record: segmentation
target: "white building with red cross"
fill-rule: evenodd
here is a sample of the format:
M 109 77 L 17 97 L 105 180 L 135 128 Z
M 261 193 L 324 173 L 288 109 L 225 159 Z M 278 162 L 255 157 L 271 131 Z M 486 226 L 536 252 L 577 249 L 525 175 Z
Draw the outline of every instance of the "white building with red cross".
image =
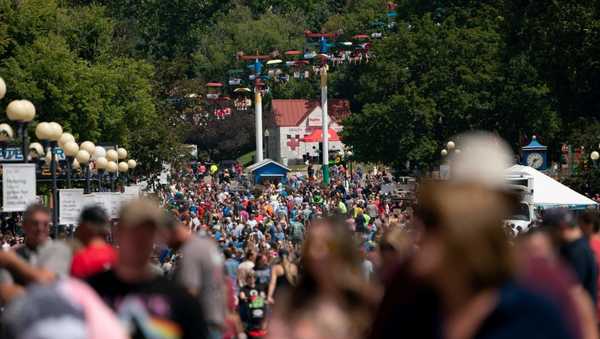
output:
M 290 165 L 302 163 L 304 154 L 313 157 L 318 155 L 319 143 L 322 139 L 322 109 L 318 100 L 291 99 L 273 99 L 272 104 L 272 120 L 269 126 L 266 140 L 266 157 L 286 165 Z M 350 106 L 348 100 L 340 99 L 329 99 L 328 105 L 329 125 L 329 148 L 330 154 L 339 152 L 344 148 L 339 135 L 342 130 L 342 120 L 350 115 Z

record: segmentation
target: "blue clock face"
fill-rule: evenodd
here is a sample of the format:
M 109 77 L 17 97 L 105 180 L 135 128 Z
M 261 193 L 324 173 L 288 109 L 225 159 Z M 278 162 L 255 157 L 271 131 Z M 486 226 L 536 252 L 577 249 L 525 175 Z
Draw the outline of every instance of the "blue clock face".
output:
M 527 157 L 526 161 L 528 166 L 529 166 L 536 169 L 540 169 L 544 164 L 544 158 L 542 154 L 541 153 L 533 152 L 535 153 L 530 153 Z

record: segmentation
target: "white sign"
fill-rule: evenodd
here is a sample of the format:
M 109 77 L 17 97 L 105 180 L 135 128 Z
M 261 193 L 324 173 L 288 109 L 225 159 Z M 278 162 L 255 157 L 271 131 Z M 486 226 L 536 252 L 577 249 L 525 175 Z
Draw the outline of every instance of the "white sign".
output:
M 87 207 L 91 206 L 98 205 L 104 208 L 104 207 L 101 200 L 96 194 L 84 194 L 82 198 L 82 207 Z
M 109 211 L 109 215 L 111 219 L 113 219 L 118 218 L 121 207 L 123 205 L 124 201 L 124 197 L 122 193 L 112 193 L 111 202 L 111 208 Z
M 322 112 L 320 108 L 312 111 L 307 118 L 307 126 L 310 127 L 321 127 L 322 125 Z
M 450 166 L 446 164 L 442 164 L 444 165 L 440 165 L 440 171 L 439 169 L 440 175 L 440 179 L 444 180 L 448 180 L 450 177 Z
M 134 195 L 134 194 L 139 197 L 141 194 L 141 189 L 140 185 L 132 185 L 128 186 L 125 186 L 124 189 L 124 193 L 128 193 L 129 194 Z
M 35 164 L 2 164 L 3 174 L 3 212 L 17 212 L 24 211 L 28 205 L 37 201 L 36 194 L 36 179 Z
M 112 213 L 112 201 L 113 193 L 111 192 L 96 192 L 95 194 L 94 192 L 96 202 L 103 208 L 105 209 L 111 219 L 113 218 Z
M 140 196 L 140 187 L 138 186 L 126 186 L 124 189 L 124 193 L 122 193 L 122 203 L 125 203 L 139 198 Z
M 83 189 L 60 189 L 59 192 L 59 224 L 66 225 L 76 225 L 78 222 L 79 216 L 84 205 L 84 198 L 83 200 L 84 193 Z

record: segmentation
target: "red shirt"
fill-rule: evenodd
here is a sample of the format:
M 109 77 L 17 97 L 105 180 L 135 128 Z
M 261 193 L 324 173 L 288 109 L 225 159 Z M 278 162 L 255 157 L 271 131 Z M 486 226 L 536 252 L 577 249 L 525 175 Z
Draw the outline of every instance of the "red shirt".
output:
M 84 248 L 76 252 L 72 259 L 71 270 L 71 275 L 77 278 L 84 279 L 101 272 L 108 270 L 116 264 L 117 258 L 117 254 L 114 248 L 107 244 L 96 244 Z

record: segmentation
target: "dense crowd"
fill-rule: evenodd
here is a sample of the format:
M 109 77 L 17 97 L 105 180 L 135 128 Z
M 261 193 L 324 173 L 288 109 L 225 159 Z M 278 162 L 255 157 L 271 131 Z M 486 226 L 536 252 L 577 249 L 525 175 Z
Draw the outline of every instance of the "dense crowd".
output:
M 85 207 L 72 237 L 50 238 L 50 212 L 42 205 L 32 205 L 20 216 L 11 216 L 3 222 L 3 241 L 0 256 L 0 294 L 3 304 L 1 336 L 8 338 L 338 338 L 597 338 L 599 315 L 596 306 L 600 249 L 599 221 L 594 210 L 577 212 L 561 209 L 545 211 L 535 227 L 515 238 L 508 237 L 502 224 L 520 200 L 512 191 L 504 189 L 490 167 L 484 173 L 455 166 L 451 181 L 421 181 L 415 201 L 402 199 L 389 187 L 395 181 L 386 171 L 349 169 L 342 164 L 333 167 L 331 185 L 323 185 L 311 167 L 306 174 L 293 174 L 281 181 L 250 185 L 241 178 L 241 169 L 228 170 L 194 165 L 171 171 L 168 184 L 155 193 L 155 197 L 132 201 L 122 207 L 117 220 L 109 220 L 106 211 L 97 206 Z M 461 164 L 480 163 L 467 157 L 476 150 L 466 147 Z M 499 144 L 478 141 L 490 154 Z

